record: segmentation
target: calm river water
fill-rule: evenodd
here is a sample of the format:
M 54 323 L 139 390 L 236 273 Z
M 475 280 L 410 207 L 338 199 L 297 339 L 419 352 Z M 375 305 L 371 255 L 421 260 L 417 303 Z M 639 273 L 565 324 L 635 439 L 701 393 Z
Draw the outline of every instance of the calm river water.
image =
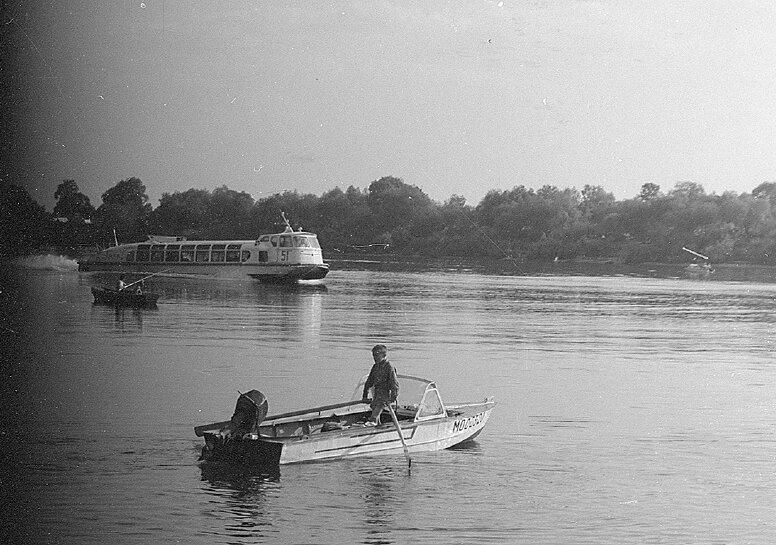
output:
M 157 310 L 119 310 L 93 305 L 89 289 L 104 279 L 38 263 L 4 270 L 0 290 L 3 362 L 2 542 L 74 544 L 95 543 L 277 544 L 776 543 L 776 360 L 776 284 L 609 276 L 511 276 L 449 271 L 423 272 L 334 270 L 322 284 L 291 287 L 204 280 L 153 278 L 147 286 L 162 294 Z M 378 341 L 389 345 L 389 357 L 401 372 L 435 379 L 446 401 L 468 401 L 495 395 L 498 404 L 485 431 L 470 448 L 415 455 L 409 476 L 402 455 L 282 467 L 279 475 L 235 475 L 206 473 L 196 464 L 202 442 L 193 434 L 193 426 L 230 418 L 238 392 L 257 387 L 268 396 L 271 413 L 348 399 L 371 364 L 370 347 Z

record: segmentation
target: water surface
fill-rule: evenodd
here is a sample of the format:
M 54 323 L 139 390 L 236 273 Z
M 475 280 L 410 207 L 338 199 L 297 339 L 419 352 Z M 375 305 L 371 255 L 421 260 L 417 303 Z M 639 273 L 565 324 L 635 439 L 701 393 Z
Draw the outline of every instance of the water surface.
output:
M 334 270 L 324 283 L 290 287 L 222 281 L 156 278 L 147 286 L 162 293 L 157 310 L 119 310 L 93 305 L 89 287 L 108 280 L 94 274 L 15 267 L 4 271 L 0 293 L 3 361 L 3 541 L 42 543 L 579 543 L 773 543 L 776 537 L 774 410 L 776 375 L 772 356 L 776 325 L 774 284 L 617 276 L 506 276 L 454 271 Z M 408 476 L 402 455 L 282 467 L 278 475 L 212 474 L 196 465 L 201 444 L 192 426 L 230 418 L 238 390 L 261 389 L 273 413 L 348 399 L 360 377 L 370 369 L 372 344 L 388 344 L 389 356 L 400 372 L 434 379 L 448 402 L 496 397 L 498 404 L 484 433 L 469 448 L 413 455 L 413 473 Z

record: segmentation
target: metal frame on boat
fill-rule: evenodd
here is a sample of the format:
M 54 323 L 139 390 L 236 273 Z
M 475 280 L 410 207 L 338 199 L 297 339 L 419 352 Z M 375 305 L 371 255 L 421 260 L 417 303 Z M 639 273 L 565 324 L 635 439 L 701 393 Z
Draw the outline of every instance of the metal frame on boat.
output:
M 245 418 L 237 418 L 238 410 L 232 420 L 195 427 L 195 434 L 205 439 L 201 460 L 206 463 L 240 466 L 266 466 L 374 455 L 401 454 L 405 447 L 410 452 L 433 451 L 448 448 L 471 440 L 478 436 L 485 426 L 496 403 L 492 397 L 476 402 L 445 405 L 434 382 L 426 379 L 399 374 L 399 395 L 395 411 L 396 421 L 388 420 L 370 428 L 364 423 L 371 412 L 360 399 L 365 378 L 358 385 L 351 401 L 274 415 L 261 419 L 261 410 L 257 409 L 257 422 L 246 426 Z M 235 419 L 239 420 L 239 429 L 235 429 Z M 266 415 L 266 403 L 262 407 Z

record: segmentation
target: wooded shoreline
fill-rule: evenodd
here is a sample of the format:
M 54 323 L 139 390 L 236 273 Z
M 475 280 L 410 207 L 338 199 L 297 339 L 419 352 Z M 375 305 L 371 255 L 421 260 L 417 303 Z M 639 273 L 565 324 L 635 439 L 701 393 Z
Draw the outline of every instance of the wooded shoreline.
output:
M 420 188 L 405 183 L 400 178 L 386 177 L 371 183 L 368 188 L 333 189 L 319 197 L 290 191 L 254 201 L 250 195 L 223 186 L 212 191 L 195 189 L 163 195 L 156 209 L 149 204 L 145 186 L 138 178 L 125 179 L 103 194 L 103 204 L 95 209 L 71 179 L 62 183 L 57 192 L 59 201 L 51 215 L 18 186 L 3 189 L 4 212 L 0 218 L 0 255 L 26 255 L 45 247 L 66 248 L 72 252 L 146 240 L 149 235 L 176 235 L 192 240 L 249 240 L 282 227 L 281 213 L 285 213 L 294 228 L 316 233 L 327 259 L 356 255 L 383 254 L 400 257 L 498 259 L 516 262 L 609 262 L 627 264 L 669 263 L 688 264 L 706 255 L 711 263 L 746 263 L 756 265 L 776 265 L 776 183 L 764 182 L 749 193 L 706 194 L 701 185 L 683 181 L 664 194 L 656 184 L 645 184 L 636 198 L 619 201 L 599 186 L 585 185 L 582 191 L 546 186 L 536 190 L 518 186 L 506 191 L 492 190 L 474 207 L 455 194 L 441 204 L 430 199 Z

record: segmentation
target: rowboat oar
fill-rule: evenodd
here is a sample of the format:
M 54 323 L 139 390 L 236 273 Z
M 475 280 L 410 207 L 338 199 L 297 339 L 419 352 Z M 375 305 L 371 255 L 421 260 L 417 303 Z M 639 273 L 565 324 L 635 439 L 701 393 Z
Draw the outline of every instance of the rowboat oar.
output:
M 266 421 L 279 419 L 307 414 L 315 412 L 319 412 L 336 409 L 364 403 L 362 400 L 353 400 L 349 401 L 307 409 L 295 411 L 268 416 L 263 420 Z
M 390 403 L 388 403 L 387 407 L 390 413 L 392 419 L 397 431 L 403 447 L 404 453 L 408 463 L 408 472 L 412 471 L 411 470 L 411 460 L 405 440 L 395 412 Z
M 165 270 L 159 271 L 155 273 L 151 274 L 124 286 L 120 291 L 121 291 L 125 290 L 133 285 L 143 281 L 156 275 L 173 270 L 171 269 L 167 269 Z
M 362 404 L 363 400 L 355 400 L 335 404 L 294 411 L 290 412 L 267 416 L 262 420 L 263 422 L 296 416 L 336 409 L 353 405 Z M 209 431 L 221 430 L 228 425 L 231 421 L 224 421 L 198 426 L 194 428 L 196 436 L 200 437 Z

